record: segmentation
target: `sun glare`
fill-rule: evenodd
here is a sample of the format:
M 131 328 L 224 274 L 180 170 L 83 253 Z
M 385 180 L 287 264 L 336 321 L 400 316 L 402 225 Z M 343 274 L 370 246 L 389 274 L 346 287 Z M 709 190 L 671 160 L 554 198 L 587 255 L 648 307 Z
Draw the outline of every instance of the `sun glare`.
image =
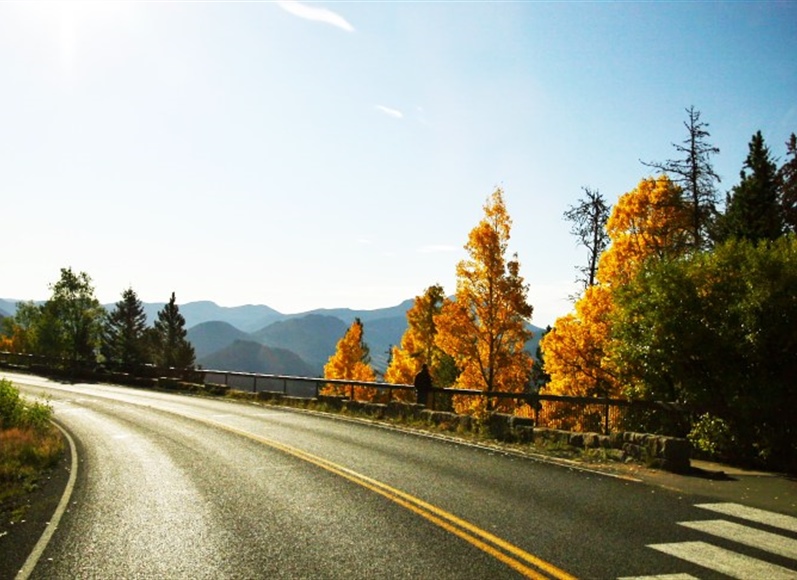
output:
M 125 17 L 132 4 L 128 2 L 100 1 L 59 1 L 55 2 L 37 2 L 23 3 L 20 8 L 25 11 L 31 25 L 50 41 L 55 50 L 61 73 L 67 77 L 73 77 L 80 62 L 81 51 L 86 50 L 93 36 L 107 29 Z

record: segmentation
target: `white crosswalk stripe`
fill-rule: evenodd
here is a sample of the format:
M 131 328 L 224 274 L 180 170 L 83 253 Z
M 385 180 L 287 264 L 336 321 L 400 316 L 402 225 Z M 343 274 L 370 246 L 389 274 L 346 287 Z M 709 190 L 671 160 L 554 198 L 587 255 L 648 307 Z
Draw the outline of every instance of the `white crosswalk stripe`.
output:
M 682 542 L 678 543 L 649 545 L 649 547 L 676 557 L 719 572 L 740 580 L 748 580 L 756 578 L 771 580 L 795 580 L 797 576 L 797 571 L 792 570 L 703 542 Z
M 722 520 L 712 520 L 708 521 L 681 522 L 680 525 L 694 529 L 752 547 L 797 560 L 797 541 L 777 534 L 759 530 L 735 523 Z
M 797 518 L 790 516 L 775 513 L 734 503 L 715 503 L 713 504 L 697 504 L 695 507 L 708 510 L 738 518 L 767 525 L 789 531 L 793 532 L 797 532 Z
M 713 545 L 705 541 L 687 541 L 681 542 L 651 544 L 647 547 L 710 570 L 738 579 L 763 578 L 770 580 L 797 580 L 797 570 Z M 797 561 L 797 539 L 743 524 L 720 519 L 679 522 L 681 526 L 718 538 L 767 553 Z M 719 514 L 791 533 L 797 532 L 797 518 L 733 503 L 696 504 L 696 507 Z M 629 577 L 618 580 L 695 580 L 690 574 L 663 574 L 640 577 Z

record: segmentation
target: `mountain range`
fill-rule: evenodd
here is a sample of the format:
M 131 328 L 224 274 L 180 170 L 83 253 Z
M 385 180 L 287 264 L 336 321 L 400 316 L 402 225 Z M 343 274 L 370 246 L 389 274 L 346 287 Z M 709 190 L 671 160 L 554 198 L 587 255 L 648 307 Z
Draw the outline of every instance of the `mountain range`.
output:
M 414 303 L 410 298 L 393 307 L 370 310 L 355 310 L 347 308 L 319 309 L 293 314 L 284 314 L 264 305 L 220 306 L 210 301 L 189 302 L 178 307 L 186 321 L 187 337 L 194 347 L 198 364 L 208 369 L 306 376 L 322 376 L 324 364 L 334 352 L 338 341 L 357 317 L 363 322 L 364 340 L 369 347 L 374 368 L 381 372 L 387 367 L 389 347 L 399 344 L 407 327 L 406 312 Z M 142 303 L 150 325 L 166 303 Z M 16 312 L 16 300 L 0 299 L 0 317 Z M 526 348 L 534 354 L 543 329 L 529 324 L 534 336 Z M 105 308 L 111 311 L 115 305 L 108 303 Z

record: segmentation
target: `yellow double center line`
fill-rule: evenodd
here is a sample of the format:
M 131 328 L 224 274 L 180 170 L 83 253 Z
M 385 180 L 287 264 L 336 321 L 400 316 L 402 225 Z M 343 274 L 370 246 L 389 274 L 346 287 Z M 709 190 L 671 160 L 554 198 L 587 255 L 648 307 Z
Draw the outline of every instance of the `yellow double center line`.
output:
M 204 418 L 194 417 L 199 420 L 258 442 L 312 464 L 346 479 L 380 495 L 411 511 L 487 553 L 526 577 L 541 580 L 552 578 L 560 580 L 575 580 L 574 576 L 506 541 L 450 513 L 398 489 L 322 458 L 285 444 L 215 421 Z

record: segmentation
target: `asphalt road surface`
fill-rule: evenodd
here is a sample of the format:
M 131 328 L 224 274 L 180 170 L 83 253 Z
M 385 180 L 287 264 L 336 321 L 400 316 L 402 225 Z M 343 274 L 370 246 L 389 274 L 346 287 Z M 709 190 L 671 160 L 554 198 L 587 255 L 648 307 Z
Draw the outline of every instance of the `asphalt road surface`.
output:
M 21 577 L 50 578 L 598 578 L 797 578 L 797 518 L 656 488 L 641 483 L 357 421 L 278 408 L 104 385 L 64 384 L 28 376 L 0 373 L 12 379 L 26 395 L 50 397 L 56 419 L 74 440 L 78 467 L 68 505 L 45 547 L 29 562 Z

